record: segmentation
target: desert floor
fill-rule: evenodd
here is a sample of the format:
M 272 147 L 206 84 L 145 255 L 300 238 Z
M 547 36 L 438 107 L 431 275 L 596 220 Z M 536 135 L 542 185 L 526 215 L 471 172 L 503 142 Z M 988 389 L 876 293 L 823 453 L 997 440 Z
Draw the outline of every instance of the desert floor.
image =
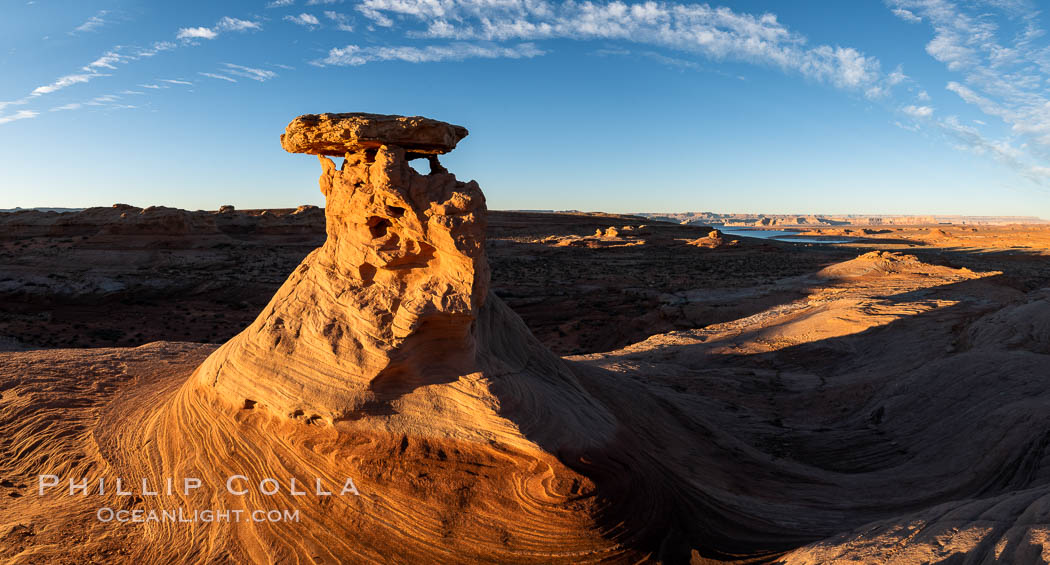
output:
M 192 417 L 206 408 L 176 392 L 196 366 L 217 347 L 248 325 L 304 256 L 324 241 L 324 216 L 316 209 L 214 213 L 177 211 L 104 209 L 71 221 L 34 213 L 8 214 L 0 222 L 0 517 L 0 560 L 15 563 L 161 559 L 165 543 L 190 543 L 189 561 L 301 560 L 332 563 L 339 554 L 319 533 L 294 538 L 281 531 L 226 531 L 241 542 L 232 550 L 203 529 L 184 539 L 169 531 L 106 527 L 93 519 L 94 506 L 66 498 L 41 504 L 34 490 L 37 471 L 60 460 L 65 472 L 90 476 L 171 463 L 176 446 L 148 447 L 163 423 L 141 410 L 143 397 L 164 397 L 170 418 L 182 418 L 192 444 L 247 426 L 260 437 L 295 437 L 270 449 L 271 461 L 286 461 L 304 444 L 318 453 L 351 453 L 365 484 L 393 485 L 402 471 L 414 480 L 357 515 L 344 535 L 366 538 L 377 553 L 359 553 L 362 562 L 393 549 L 420 556 L 445 538 L 446 559 L 469 562 L 498 556 L 506 562 L 626 562 L 638 560 L 815 563 L 836 562 L 1050 562 L 1050 228 L 1039 226 L 927 226 L 817 230 L 810 235 L 856 237 L 853 243 L 828 245 L 710 235 L 711 227 L 648 222 L 636 216 L 490 212 L 487 248 L 494 292 L 549 350 L 566 358 L 582 388 L 635 435 L 613 432 L 621 457 L 604 448 L 569 462 L 553 448 L 532 452 L 508 440 L 505 458 L 535 462 L 534 475 L 558 476 L 541 488 L 507 470 L 503 451 L 472 450 L 459 443 L 373 444 L 418 466 L 375 460 L 333 440 L 332 431 L 232 412 L 212 429 L 196 429 Z M 536 511 L 523 521 L 535 538 L 515 529 L 469 532 L 481 524 L 447 515 L 430 524 L 423 509 L 474 508 L 475 514 L 512 513 L 524 503 L 510 492 L 520 487 Z M 419 527 L 410 544 L 375 524 L 386 515 Z M 486 481 L 462 482 L 461 475 L 482 460 Z M 135 545 L 144 534 L 158 547 L 146 550 Z M 557 512 L 532 498 L 557 498 Z M 120 452 L 158 449 L 135 460 Z M 252 466 L 252 455 L 225 453 Z M 304 457 L 301 468 L 324 468 Z

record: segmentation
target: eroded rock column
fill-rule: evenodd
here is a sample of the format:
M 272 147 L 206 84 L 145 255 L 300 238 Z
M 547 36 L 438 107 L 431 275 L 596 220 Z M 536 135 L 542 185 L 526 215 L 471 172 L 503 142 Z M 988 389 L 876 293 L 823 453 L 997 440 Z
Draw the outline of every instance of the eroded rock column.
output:
M 462 183 L 440 165 L 436 156 L 452 150 L 468 131 L 464 128 L 425 118 L 360 114 L 303 115 L 289 123 L 281 143 L 288 152 L 318 154 L 322 167 L 319 187 L 326 198 L 327 241 L 301 263 L 250 327 L 217 350 L 197 371 L 198 382 L 214 388 L 233 403 L 269 409 L 292 417 L 336 421 L 389 410 L 389 402 L 421 385 L 448 381 L 476 371 L 475 320 L 488 290 L 489 272 L 484 253 L 485 199 L 476 182 Z M 418 174 L 409 164 L 409 159 L 430 158 L 430 174 Z M 330 156 L 344 157 L 337 165 Z

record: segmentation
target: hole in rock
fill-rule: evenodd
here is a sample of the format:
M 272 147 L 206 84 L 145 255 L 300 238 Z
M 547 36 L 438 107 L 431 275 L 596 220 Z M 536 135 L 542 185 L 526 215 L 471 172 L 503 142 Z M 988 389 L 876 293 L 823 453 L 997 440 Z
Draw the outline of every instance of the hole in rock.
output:
M 298 418 L 303 416 L 304 415 L 304 411 L 300 409 L 298 409 L 294 411 L 289 415 L 291 418 Z
M 322 424 L 321 417 L 322 416 L 314 414 L 307 418 L 306 423 L 310 425 L 318 425 Z
M 387 205 L 385 208 L 388 215 L 394 218 L 399 218 L 403 216 L 405 212 L 405 208 L 396 206 Z
M 377 271 L 376 267 L 367 263 L 363 263 L 359 268 L 359 273 L 362 280 L 367 284 L 371 284 L 374 280 L 375 275 Z
M 411 167 L 413 171 L 420 175 L 425 175 L 429 172 L 420 168 L 426 166 L 426 161 L 415 160 L 413 161 L 408 161 L 409 166 Z M 430 167 L 425 167 L 428 169 Z
M 366 221 L 370 232 L 373 238 L 379 238 L 385 236 L 388 229 L 393 225 L 388 219 L 377 216 L 372 216 Z
M 258 402 L 250 399 L 244 399 L 243 409 L 250 410 L 254 408 Z
M 428 160 L 430 168 L 429 174 L 433 175 L 447 173 L 448 171 L 440 162 L 437 155 L 429 155 Z

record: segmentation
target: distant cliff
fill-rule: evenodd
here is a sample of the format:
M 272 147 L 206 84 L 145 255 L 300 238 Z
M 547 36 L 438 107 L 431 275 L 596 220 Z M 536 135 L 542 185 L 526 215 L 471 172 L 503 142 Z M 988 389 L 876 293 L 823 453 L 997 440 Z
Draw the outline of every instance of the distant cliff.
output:
M 1032 216 L 972 216 L 950 215 L 865 215 L 857 214 L 835 215 L 791 215 L 769 214 L 727 214 L 707 212 L 685 212 L 681 213 L 639 213 L 635 214 L 652 220 L 672 222 L 681 224 L 720 225 L 736 227 L 765 227 L 788 226 L 796 227 L 831 226 L 919 225 L 943 224 L 970 225 L 1041 224 L 1050 223 L 1050 221 Z

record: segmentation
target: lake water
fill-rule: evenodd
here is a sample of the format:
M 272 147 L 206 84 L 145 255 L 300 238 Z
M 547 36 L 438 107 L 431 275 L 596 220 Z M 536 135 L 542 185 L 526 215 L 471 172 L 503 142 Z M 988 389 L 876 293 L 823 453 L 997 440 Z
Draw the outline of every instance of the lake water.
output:
M 829 244 L 838 243 L 849 243 L 856 240 L 848 238 L 821 236 L 803 236 L 794 231 L 780 230 L 771 230 L 740 228 L 727 228 L 715 225 L 714 227 L 724 234 L 741 237 L 749 237 L 765 239 L 773 239 L 790 242 Z

